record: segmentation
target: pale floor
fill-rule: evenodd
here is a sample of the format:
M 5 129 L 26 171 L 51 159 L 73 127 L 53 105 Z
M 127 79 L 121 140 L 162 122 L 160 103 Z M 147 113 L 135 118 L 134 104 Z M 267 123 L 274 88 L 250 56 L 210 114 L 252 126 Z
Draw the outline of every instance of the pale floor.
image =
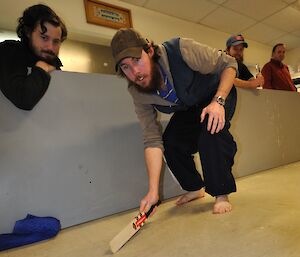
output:
M 234 207 L 232 213 L 221 215 L 213 215 L 211 211 L 214 199 L 208 195 L 203 199 L 195 201 L 181 207 L 175 207 L 174 199 L 164 202 L 153 217 L 115 256 L 122 257 L 199 257 L 300 257 L 300 162 L 295 163 L 245 177 L 237 180 L 238 192 L 230 196 Z M 46 241 L 0 253 L 0 257 L 93 257 L 112 256 L 109 247 L 109 241 L 136 215 L 136 210 L 115 215 L 70 228 L 62 230 L 56 238 Z

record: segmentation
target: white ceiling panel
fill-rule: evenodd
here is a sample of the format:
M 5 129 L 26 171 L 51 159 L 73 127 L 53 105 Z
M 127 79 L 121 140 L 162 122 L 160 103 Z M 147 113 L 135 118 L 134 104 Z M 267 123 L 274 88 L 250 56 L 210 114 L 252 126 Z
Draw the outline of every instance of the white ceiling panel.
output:
M 222 4 L 228 0 L 211 0 L 217 4 L 221 5 Z
M 290 34 L 293 34 L 295 36 L 300 37 L 300 30 L 296 30 L 298 31 L 294 31 Z M 299 41 L 299 45 L 300 47 L 300 43 Z
M 249 40 L 253 40 L 265 44 L 271 45 L 276 44 L 277 40 L 288 43 L 288 48 L 300 47 L 300 0 L 183 0 L 119 0 L 121 1 L 140 6 L 181 19 L 201 24 L 219 31 L 231 34 L 241 33 Z
M 212 28 L 229 33 L 233 34 L 241 32 L 243 29 L 247 28 L 256 23 L 256 21 L 250 18 L 243 16 L 228 9 L 222 8 L 224 7 L 219 7 L 219 8 L 200 21 L 200 23 Z
M 144 4 L 148 1 L 146 0 L 126 0 L 122 2 L 126 2 L 133 5 L 140 6 L 144 6 Z
M 181 19 L 190 21 L 194 22 L 198 22 L 202 18 L 210 13 L 218 7 L 218 5 L 210 1 L 206 0 L 189 0 L 184 2 L 181 0 L 150 0 L 146 3 L 145 7 L 171 16 L 177 17 Z
M 300 0 L 281 0 L 284 2 L 290 4 L 294 3 Z
M 266 44 L 267 43 L 274 39 L 278 38 L 287 33 L 283 31 L 278 29 L 273 28 L 268 25 L 261 23 L 259 23 L 244 31 L 243 30 L 243 34 L 245 38 L 248 38 L 253 39 L 256 41 L 261 42 Z
M 294 4 L 291 5 L 292 7 L 298 10 L 300 10 L 300 0 L 294 1 Z
M 275 12 L 277 12 L 287 6 L 287 4 L 280 0 L 272 0 L 272 4 L 271 5 L 268 1 L 256 0 L 229 0 L 222 6 L 224 6 L 244 15 L 259 21 L 271 15 Z
M 300 11 L 296 10 L 297 9 L 290 7 L 288 7 L 264 20 L 264 23 L 276 27 L 285 31 L 290 32 L 300 29 Z
M 299 38 L 290 34 L 286 34 L 288 35 L 285 35 L 269 42 L 269 44 L 274 46 L 275 44 L 279 43 L 283 43 L 285 44 L 287 49 L 292 49 L 300 46 L 299 43 Z

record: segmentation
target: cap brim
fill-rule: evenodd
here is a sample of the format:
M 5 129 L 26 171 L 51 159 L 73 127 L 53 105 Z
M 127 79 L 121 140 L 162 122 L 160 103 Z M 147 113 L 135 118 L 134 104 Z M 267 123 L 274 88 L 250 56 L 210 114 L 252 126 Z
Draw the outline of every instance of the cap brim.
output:
M 248 44 L 244 41 L 237 41 L 233 43 L 232 42 L 231 46 L 235 46 L 240 44 L 244 44 L 243 45 L 246 49 L 248 46 Z
M 115 58 L 116 62 L 116 66 L 115 67 L 116 71 L 118 70 L 118 66 L 121 60 L 125 59 L 123 58 L 131 57 L 136 58 L 140 58 L 142 54 L 142 51 L 143 47 L 131 47 L 133 48 L 128 48 L 119 53 Z

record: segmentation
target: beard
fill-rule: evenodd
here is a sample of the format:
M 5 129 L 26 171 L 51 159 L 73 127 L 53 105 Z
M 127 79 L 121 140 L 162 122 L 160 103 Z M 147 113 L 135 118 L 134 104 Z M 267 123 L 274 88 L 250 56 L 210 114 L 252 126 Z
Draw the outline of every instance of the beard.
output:
M 149 84 L 145 87 L 143 87 L 134 82 L 132 82 L 132 83 L 138 91 L 142 92 L 143 93 L 154 93 L 161 88 L 162 80 L 162 78 L 160 70 L 158 65 L 152 58 L 150 61 L 151 68 L 151 72 L 150 76 L 151 78 Z
M 236 57 L 235 57 L 237 61 L 241 62 L 242 64 L 243 62 L 243 56 L 238 56 Z
M 43 61 L 51 65 L 54 65 L 55 61 L 57 57 L 57 56 L 53 51 L 47 50 L 38 50 L 32 43 L 30 39 L 29 43 L 29 47 L 31 50 L 39 60 Z M 46 56 L 42 55 L 45 54 L 46 54 Z

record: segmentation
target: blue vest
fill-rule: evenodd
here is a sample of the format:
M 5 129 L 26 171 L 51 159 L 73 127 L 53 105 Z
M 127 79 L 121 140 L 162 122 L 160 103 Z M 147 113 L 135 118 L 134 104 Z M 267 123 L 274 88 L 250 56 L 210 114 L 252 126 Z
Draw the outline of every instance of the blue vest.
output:
M 163 43 L 163 45 L 166 49 L 171 73 L 173 79 L 173 83 L 178 99 L 180 100 L 178 105 L 174 106 L 166 106 L 154 105 L 156 109 L 164 113 L 170 113 L 175 112 L 181 110 L 187 110 L 188 108 L 196 105 L 203 106 L 203 107 L 209 104 L 211 100 L 214 96 L 218 88 L 220 79 L 220 74 L 201 74 L 200 72 L 192 70 L 184 61 L 181 54 L 179 43 L 179 38 L 176 38 L 169 41 Z M 231 94 L 227 97 L 226 101 L 226 105 L 230 104 L 230 119 L 233 114 L 235 108 L 236 100 L 236 90 L 234 87 Z M 232 103 L 231 99 L 234 100 Z
M 156 108 L 161 111 L 167 113 L 171 113 L 175 111 L 180 110 L 188 109 L 188 107 L 194 106 L 199 104 L 203 104 L 210 101 L 216 92 L 219 84 L 219 74 L 207 74 L 205 75 L 191 69 L 184 61 L 181 54 L 179 44 L 179 37 L 171 40 L 164 43 L 163 44 L 167 52 L 170 69 L 172 76 L 173 80 L 173 84 L 178 98 L 180 100 L 179 105 L 175 106 L 159 106 L 155 105 Z

